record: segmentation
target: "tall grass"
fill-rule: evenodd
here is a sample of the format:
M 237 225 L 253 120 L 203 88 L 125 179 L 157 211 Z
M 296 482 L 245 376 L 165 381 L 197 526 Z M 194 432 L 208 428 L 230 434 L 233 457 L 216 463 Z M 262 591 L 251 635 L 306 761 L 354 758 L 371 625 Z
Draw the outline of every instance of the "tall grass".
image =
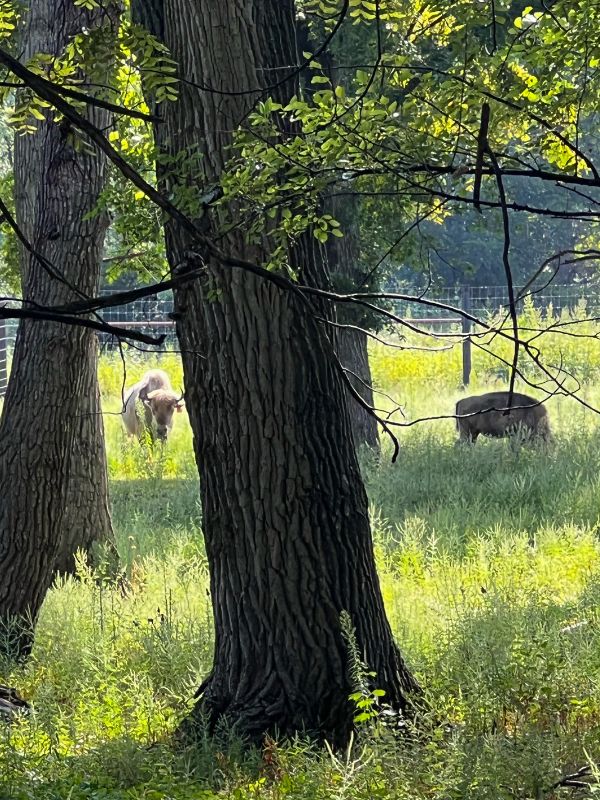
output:
M 600 756 L 600 545 L 597 534 L 600 512 L 600 435 L 594 414 L 561 397 L 548 404 L 557 442 L 546 448 L 518 447 L 504 441 L 482 442 L 473 447 L 454 447 L 454 424 L 449 420 L 403 429 L 399 460 L 392 466 L 386 444 L 382 459 L 364 458 L 364 471 L 370 499 L 377 562 L 387 611 L 403 654 L 423 685 L 428 706 L 416 735 L 397 738 L 383 726 L 367 727 L 350 753 L 333 755 L 299 741 L 276 746 L 267 767 L 257 753 L 243 752 L 234 734 L 225 730 L 187 750 L 170 748 L 170 734 L 187 710 L 194 690 L 210 667 L 213 634 L 196 474 L 187 417 L 182 414 L 164 451 L 145 451 L 124 436 L 118 415 L 122 374 L 118 358 L 102 359 L 101 380 L 106 422 L 113 511 L 119 546 L 129 577 L 126 591 L 81 565 L 79 578 L 61 581 L 51 590 L 41 612 L 33 654 L 25 666 L 0 660 L 0 681 L 16 686 L 34 703 L 34 714 L 10 726 L 0 724 L 0 798 L 165 798 L 396 798 L 531 798 L 558 796 L 549 789 L 564 774 Z M 381 389 L 400 397 L 408 420 L 434 413 L 452 413 L 461 377 L 454 350 L 436 354 L 388 353 L 373 347 L 373 368 Z M 173 356 L 128 364 L 128 384 L 150 366 L 165 366 L 178 386 L 180 365 Z M 587 374 L 586 397 L 600 401 L 600 390 L 594 381 L 600 356 L 593 351 L 580 371 Z M 478 366 L 475 390 L 493 385 L 493 374 Z M 436 370 L 418 364 L 434 358 Z
M 600 341 L 597 337 L 597 323 L 588 318 L 584 302 L 573 310 L 566 310 L 556 315 L 551 305 L 544 311 L 535 308 L 531 300 L 527 300 L 519 317 L 519 332 L 521 340 L 530 341 L 539 351 L 543 364 L 555 373 L 561 366 L 582 383 L 598 383 L 600 379 Z M 402 337 L 394 342 L 400 347 L 394 348 L 378 343 L 371 343 L 371 366 L 375 383 L 380 386 L 422 386 L 426 383 L 457 389 L 462 381 L 462 355 L 460 338 L 445 337 L 441 335 L 423 336 L 406 329 Z M 474 382 L 482 384 L 498 380 L 507 381 L 513 354 L 513 345 L 509 338 L 490 334 L 474 339 L 472 350 L 472 374 Z M 523 353 L 519 366 L 527 379 L 545 378 L 531 359 Z M 506 316 L 498 315 L 484 318 L 488 325 L 512 333 Z M 461 328 L 457 326 L 451 333 L 457 334 Z M 482 333 L 483 329 L 476 327 L 474 332 Z M 538 337 L 537 331 L 548 331 Z

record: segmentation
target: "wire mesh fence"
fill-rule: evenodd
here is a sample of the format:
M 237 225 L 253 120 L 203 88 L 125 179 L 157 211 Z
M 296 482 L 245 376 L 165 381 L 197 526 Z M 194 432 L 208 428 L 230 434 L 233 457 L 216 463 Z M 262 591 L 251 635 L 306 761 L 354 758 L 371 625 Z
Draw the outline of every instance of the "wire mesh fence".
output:
M 173 300 L 171 292 L 165 292 L 158 295 L 138 300 L 128 304 L 106 309 L 102 312 L 103 319 L 108 323 L 134 329 L 154 336 L 165 335 L 164 343 L 159 346 L 145 346 L 146 351 L 175 349 L 177 345 L 174 322 L 170 316 L 173 310 Z M 385 290 L 389 292 L 417 296 L 424 294 L 427 299 L 437 301 L 444 306 L 467 310 L 476 317 L 484 317 L 508 310 L 508 291 L 506 286 L 440 287 L 429 287 L 426 292 L 422 289 L 390 283 Z M 559 314 L 566 310 L 574 310 L 584 304 L 587 314 L 591 316 L 600 315 L 600 286 L 586 286 L 550 284 L 542 290 L 531 295 L 531 301 L 536 309 Z M 397 300 L 392 303 L 394 312 L 403 319 L 411 319 L 421 327 L 434 329 L 439 331 L 453 328 L 461 323 L 460 315 L 445 308 L 426 305 L 405 300 Z M 18 324 L 13 320 L 0 320 L 0 397 L 6 390 Z M 101 351 L 110 351 L 118 346 L 119 340 L 110 334 L 102 333 L 98 335 Z M 517 306 L 522 309 L 524 301 L 520 300 Z M 469 369 L 464 371 L 467 383 Z M 104 294 L 114 293 L 107 289 Z M 465 360 L 470 357 L 465 353 Z
M 101 314 L 103 320 L 108 323 L 136 330 L 154 336 L 165 335 L 165 340 L 160 346 L 144 345 L 142 349 L 150 351 L 162 351 L 176 348 L 177 344 L 174 324 L 169 315 L 173 310 L 172 292 L 165 292 L 155 296 L 141 299 L 129 304 L 106 309 Z M 0 398 L 6 392 L 18 326 L 16 320 L 0 319 Z M 98 341 L 101 352 L 111 351 L 119 346 L 119 339 L 111 334 L 98 333 Z M 20 305 L 20 299 L 4 299 L 3 305 Z M 108 290 L 101 294 L 109 295 L 115 293 Z
M 475 316 L 482 317 L 508 311 L 509 303 L 508 289 L 506 285 L 488 286 L 444 287 L 415 288 L 389 283 L 386 288 L 388 292 L 408 295 L 423 296 L 428 300 L 435 300 L 444 305 L 467 310 Z M 525 293 L 525 297 L 517 302 L 517 309 L 521 311 L 527 298 L 530 298 L 535 308 L 545 312 L 551 309 L 556 316 L 567 310 L 574 310 L 584 302 L 587 311 L 594 314 L 600 311 L 600 286 L 591 286 L 550 284 L 539 291 Z M 430 324 L 440 325 L 460 322 L 460 316 L 444 309 L 404 300 L 394 301 L 394 311 L 400 317 L 426 321 Z M 515 295 L 519 294 L 520 288 L 515 286 Z
M 15 327 L 10 320 L 0 319 L 0 396 L 4 395 L 8 384 L 9 366 L 12 354 L 12 347 L 14 342 L 15 332 Z
M 157 346 L 150 346 L 144 345 L 145 349 L 156 350 L 173 349 L 177 346 L 174 323 L 170 316 L 173 310 L 173 298 L 171 292 L 164 292 L 157 295 L 140 299 L 126 305 L 108 308 L 102 312 L 102 317 L 106 323 L 135 329 L 140 332 L 154 336 L 165 335 L 164 344 Z M 98 338 L 102 350 L 111 350 L 118 346 L 118 341 L 113 335 L 101 333 Z M 102 293 L 108 295 L 115 293 L 106 291 Z

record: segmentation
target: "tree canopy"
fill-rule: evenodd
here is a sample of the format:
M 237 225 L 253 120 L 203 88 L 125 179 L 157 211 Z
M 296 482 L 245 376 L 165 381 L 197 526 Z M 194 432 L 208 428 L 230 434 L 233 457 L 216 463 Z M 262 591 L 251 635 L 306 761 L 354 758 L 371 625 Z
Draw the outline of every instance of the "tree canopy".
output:
M 497 283 L 504 278 L 501 263 L 502 234 L 496 180 L 488 158 L 477 160 L 482 103 L 492 107 L 487 137 L 506 186 L 514 242 L 512 258 L 516 276 L 525 282 L 532 244 L 543 261 L 567 239 L 570 248 L 595 246 L 595 205 L 597 194 L 595 111 L 599 48 L 595 4 L 499 2 L 410 3 L 397 0 L 298 3 L 299 22 L 307 32 L 296 70 L 309 74 L 309 86 L 282 108 L 265 96 L 287 75 L 275 76 L 240 127 L 236 143 L 238 155 L 230 164 L 214 199 L 214 188 L 194 184 L 195 153 L 181 153 L 167 167 L 180 178 L 172 201 L 191 217 L 208 201 L 218 206 L 224 229 L 236 225 L 250 238 L 263 236 L 265 218 L 276 241 L 269 268 L 284 268 L 285 242 L 311 225 L 319 242 L 344 233 L 342 224 L 319 206 L 323 191 L 360 197 L 361 250 L 365 277 L 393 274 L 419 284 L 432 270 L 438 282 Z M 176 97 L 179 73 L 163 44 L 125 16 L 117 42 L 102 40 L 97 31 L 79 32 L 61 57 L 50 62 L 40 53 L 28 66 L 34 74 L 45 75 L 56 86 L 76 88 L 82 68 L 91 78 L 106 59 L 116 59 L 119 78 L 116 87 L 103 87 L 94 94 L 131 111 L 119 115 L 107 139 L 138 173 L 151 179 L 154 155 L 148 121 L 131 113 L 145 108 L 140 83 L 166 103 Z M 111 282 L 130 267 L 149 280 L 164 273 L 165 265 L 160 233 L 161 219 L 149 198 L 116 169 L 100 204 L 112 214 L 105 278 Z M 21 93 L 7 120 L 23 132 L 31 129 L 51 105 L 31 90 Z M 17 44 L 19 5 L 5 0 L 0 11 L 0 35 L 9 49 Z M 11 228 L 3 221 L 3 270 L 14 290 L 14 258 L 8 240 Z M 5 103 L 14 98 L 19 80 L 7 73 L 3 93 Z M 447 242 L 459 244 L 465 259 L 448 264 Z M 285 116 L 293 124 L 282 137 L 280 120 Z M 484 215 L 477 221 L 468 213 L 475 206 Z M 11 178 L 5 161 L 4 183 Z M 486 244 L 485 265 L 480 250 Z

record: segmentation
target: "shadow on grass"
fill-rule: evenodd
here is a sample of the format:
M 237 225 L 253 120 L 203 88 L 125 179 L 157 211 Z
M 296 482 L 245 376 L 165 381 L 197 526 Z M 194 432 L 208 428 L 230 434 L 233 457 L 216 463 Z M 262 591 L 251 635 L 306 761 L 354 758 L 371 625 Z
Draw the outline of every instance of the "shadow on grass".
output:
M 438 704 L 446 698 L 473 735 L 499 730 L 518 738 L 532 731 L 573 739 L 568 745 L 581 750 L 592 739 L 595 751 L 599 754 L 597 733 L 600 722 L 600 662 L 597 655 L 600 644 L 597 624 L 600 583 L 598 577 L 590 581 L 578 597 L 554 601 L 544 589 L 533 587 L 523 595 L 524 587 L 517 598 L 506 588 L 496 591 L 491 587 L 476 606 L 465 607 L 437 636 L 437 648 L 425 667 L 427 688 Z
M 80 755 L 41 757 L 5 745 L 0 752 L 0 798 L 15 800 L 57 800 L 62 797 L 71 800 L 133 800 L 145 798 L 187 798 L 212 798 L 235 778 L 255 782 L 259 773 L 260 756 L 256 751 L 244 750 L 242 742 L 232 737 L 228 740 L 211 739 L 208 735 L 187 748 L 174 747 L 168 740 L 148 745 L 126 736 L 107 741 Z M 7 764 L 11 760 L 11 768 L 6 769 Z
M 111 481 L 110 492 L 113 520 L 118 549 L 123 558 L 134 547 L 138 557 L 152 553 L 163 554 L 175 540 L 184 536 L 202 541 L 201 515 L 198 480 L 149 478 Z

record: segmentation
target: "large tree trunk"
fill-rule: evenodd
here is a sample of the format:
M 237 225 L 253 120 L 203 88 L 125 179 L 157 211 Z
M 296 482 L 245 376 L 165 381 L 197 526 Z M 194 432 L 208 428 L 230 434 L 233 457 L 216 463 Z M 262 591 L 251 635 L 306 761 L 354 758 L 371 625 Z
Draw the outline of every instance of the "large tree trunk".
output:
M 369 363 L 367 343 L 368 337 L 364 330 L 351 326 L 338 330 L 336 345 L 336 350 L 341 363 L 347 371 L 348 378 L 356 391 L 363 399 L 367 405 L 374 407 L 371 371 Z M 357 449 L 367 446 L 372 449 L 378 451 L 380 445 L 376 419 L 350 394 L 347 399 L 354 443 Z
M 252 739 L 259 740 L 265 732 L 288 734 L 303 730 L 342 744 L 352 726 L 352 708 L 347 698 L 354 686 L 348 671 L 348 654 L 340 628 L 340 613 L 347 610 L 355 626 L 358 647 L 391 705 L 401 710 L 417 686 L 400 656 L 386 618 L 374 562 L 366 497 L 354 451 L 342 380 L 334 362 L 328 334 L 301 300 L 246 272 L 225 267 L 206 255 L 206 279 L 176 291 L 177 326 L 183 357 L 187 403 L 200 475 L 204 533 L 210 570 L 216 641 L 213 668 L 200 690 L 198 704 L 186 729 L 205 717 L 214 725 L 222 716 Z M 217 182 L 228 157 L 231 134 L 259 97 L 249 91 L 282 72 L 272 69 L 295 63 L 293 1 L 287 0 L 164 0 L 164 37 L 184 76 L 210 89 L 202 91 L 182 82 L 179 101 L 160 109 L 166 121 L 157 127 L 158 145 L 168 153 L 200 147 L 204 174 L 194 179 L 209 186 Z M 269 255 L 247 244 L 238 232 L 219 240 L 229 254 L 255 261 Z M 191 245 L 180 229 L 167 225 L 168 254 L 172 265 L 181 264 Z M 148 2 L 134 2 L 134 12 L 148 25 Z M 304 279 L 316 273 L 305 261 Z M 215 231 L 214 217 L 207 225 L 208 234 Z
M 19 327 L 10 379 L 0 423 L 0 616 L 5 622 L 11 618 L 34 621 L 57 568 L 70 569 L 75 548 L 88 548 L 94 540 L 112 538 L 107 499 L 106 466 L 97 380 L 97 342 L 94 334 L 84 329 L 43 322 L 23 321 Z M 107 215 L 87 216 L 94 208 L 106 179 L 106 159 L 101 155 L 74 150 L 68 127 L 49 120 L 39 123 L 35 134 L 15 137 L 15 194 L 18 224 L 36 252 L 50 261 L 64 278 L 53 276 L 24 248 L 21 255 L 23 295 L 27 301 L 51 305 L 77 300 L 78 293 L 95 294 L 98 288 L 103 241 L 107 225 Z M 74 5 L 74 0 L 32 0 L 26 32 L 25 60 L 38 52 L 59 54 L 73 35 L 101 24 L 115 27 L 117 16 L 115 6 L 91 12 Z M 110 122 L 107 112 L 93 109 L 89 118 L 103 130 Z M 20 643 L 27 647 L 27 636 Z
M 92 564 L 98 564 L 96 545 L 106 545 L 105 554 L 110 556 L 110 563 L 113 567 L 117 556 L 109 507 L 108 479 L 100 394 L 97 376 L 98 350 L 96 335 L 88 336 L 88 348 L 82 360 L 82 367 L 78 374 L 78 418 L 75 422 L 75 435 L 69 458 L 66 508 L 61 527 L 61 538 L 54 570 L 61 573 L 72 573 L 75 568 L 75 555 L 80 550 L 86 553 Z
M 334 200 L 330 198 L 329 203 L 331 214 L 341 222 L 344 234 L 342 238 L 330 237 L 327 243 L 327 253 L 335 290 L 349 293 L 360 291 L 364 274 L 359 265 L 360 252 L 357 231 L 358 204 L 354 198 L 345 198 L 345 203 L 338 199 Z M 372 383 L 368 354 L 368 337 L 366 331 L 372 323 L 359 308 L 342 308 L 335 335 L 335 348 L 341 363 L 346 370 L 349 381 L 368 406 L 374 407 Z M 379 439 L 377 423 L 373 415 L 347 391 L 347 399 L 354 442 L 357 449 L 366 446 L 379 451 Z

